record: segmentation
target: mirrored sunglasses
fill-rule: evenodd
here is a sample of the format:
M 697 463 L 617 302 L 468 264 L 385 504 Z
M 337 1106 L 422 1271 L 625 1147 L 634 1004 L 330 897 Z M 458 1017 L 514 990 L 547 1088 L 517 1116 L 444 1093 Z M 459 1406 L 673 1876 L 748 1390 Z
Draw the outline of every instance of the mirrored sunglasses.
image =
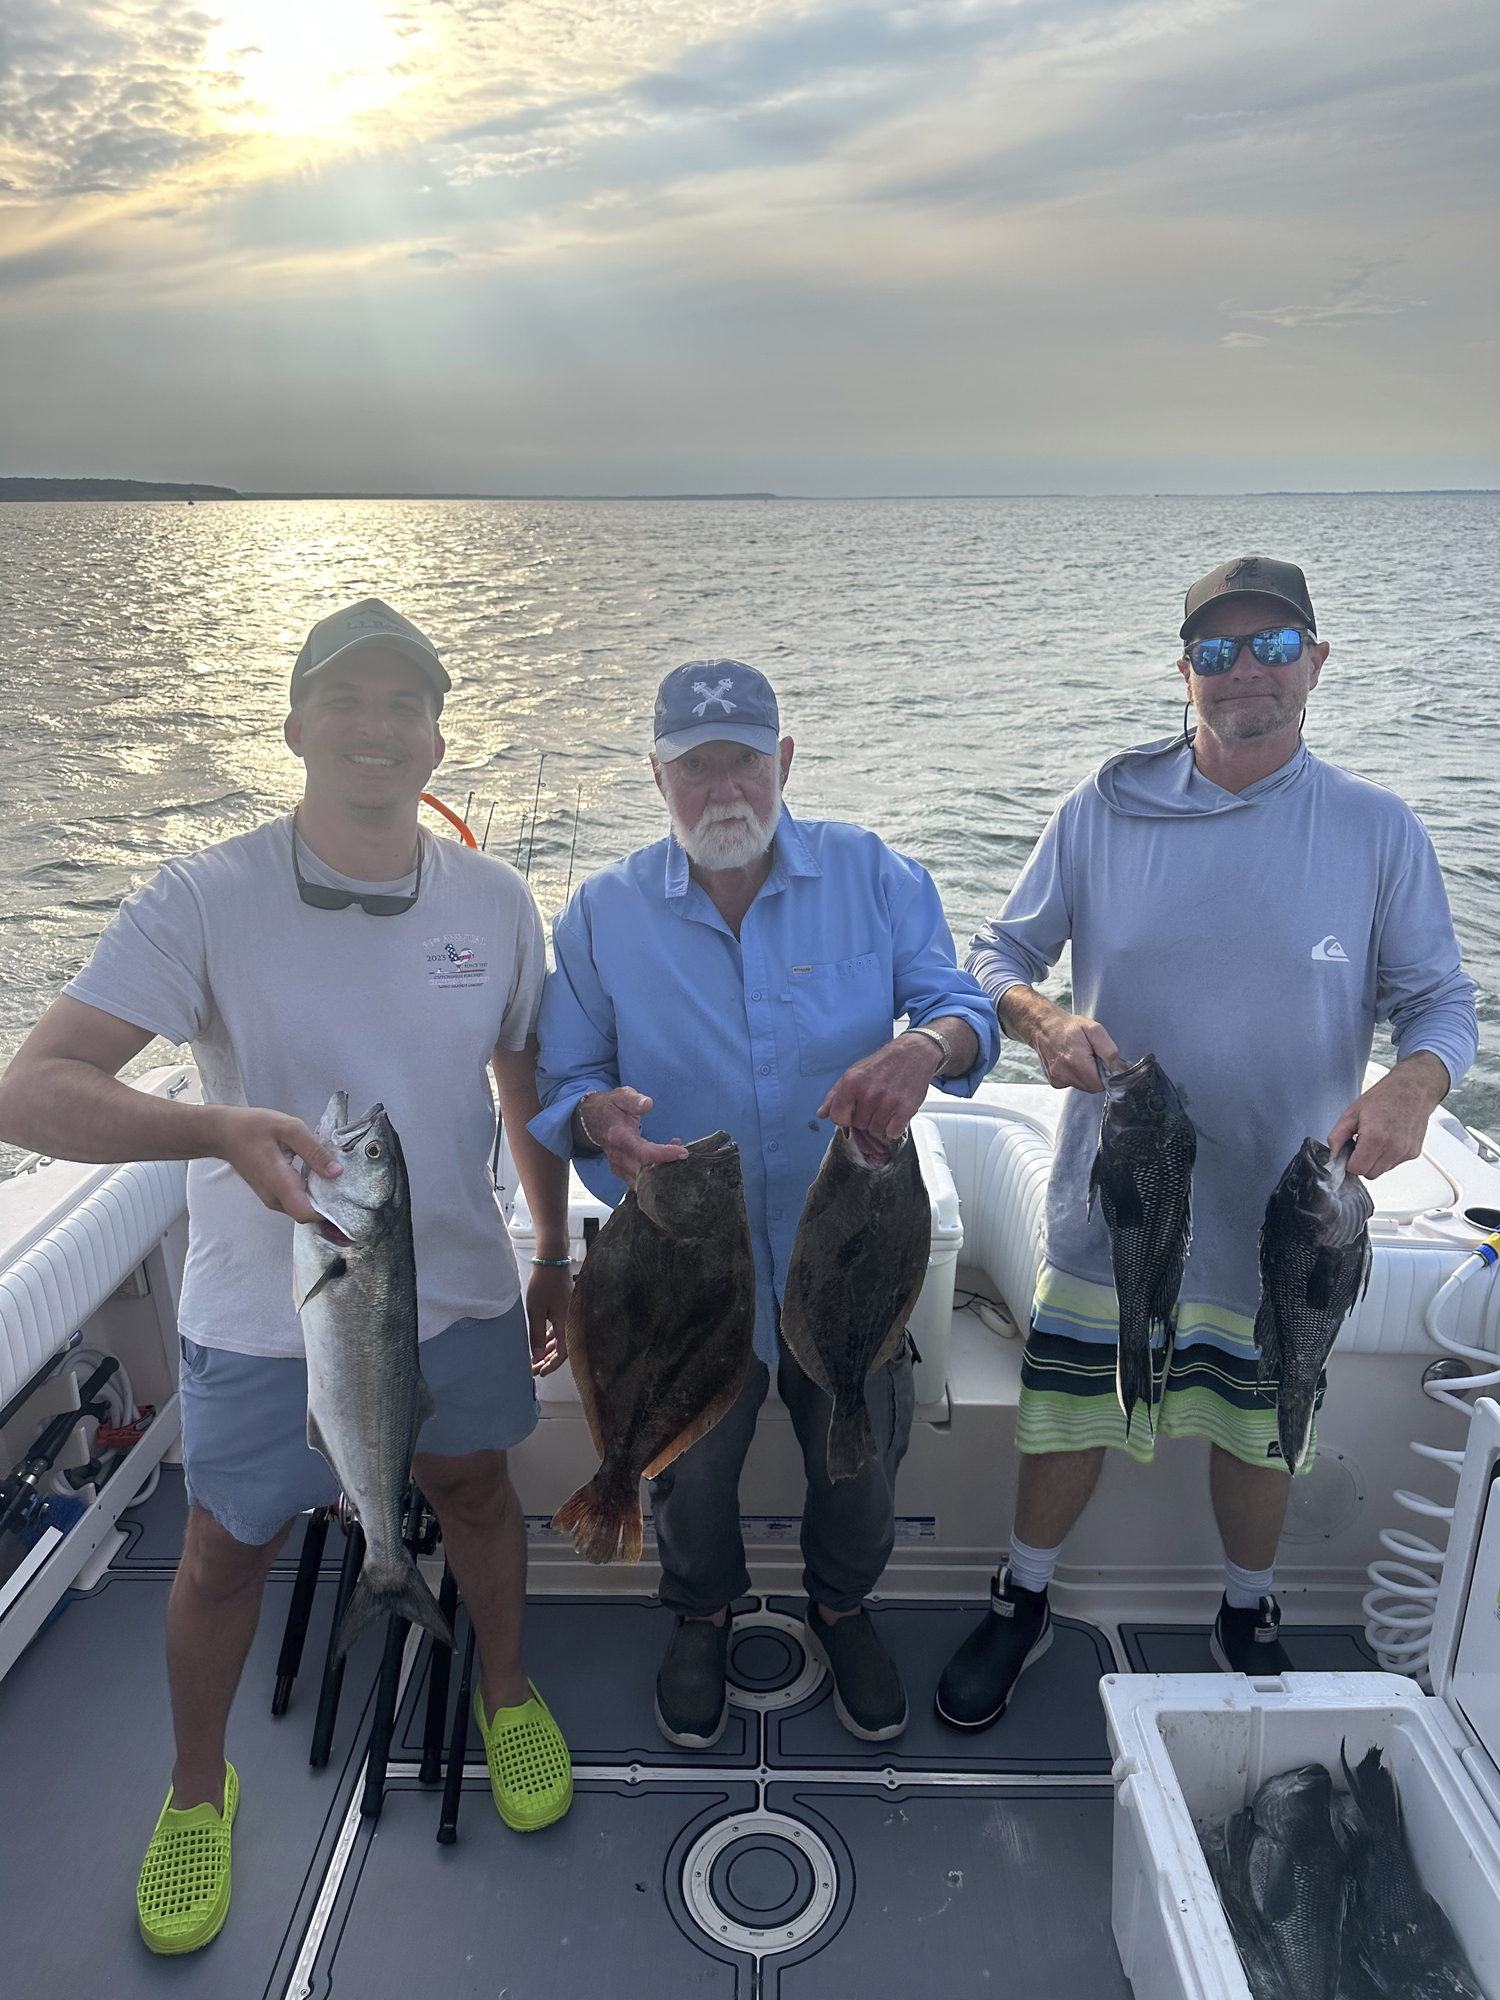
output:
M 1267 627 L 1250 635 L 1217 637 L 1193 641 L 1188 644 L 1186 654 L 1195 672 L 1201 676 L 1212 676 L 1229 671 L 1238 659 L 1241 649 L 1248 646 L 1256 660 L 1265 667 L 1293 664 L 1301 657 L 1304 633 L 1294 625 Z

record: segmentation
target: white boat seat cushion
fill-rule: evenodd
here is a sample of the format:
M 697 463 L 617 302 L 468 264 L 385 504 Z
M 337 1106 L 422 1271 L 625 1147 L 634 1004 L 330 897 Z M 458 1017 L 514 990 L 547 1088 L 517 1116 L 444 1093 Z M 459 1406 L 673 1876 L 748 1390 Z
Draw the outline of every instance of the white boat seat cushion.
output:
M 1041 1256 L 1047 1185 L 1053 1158 L 1052 1140 L 1019 1119 L 978 1116 L 970 1112 L 947 1113 L 926 1108 L 923 1115 L 937 1127 L 960 1198 L 964 1230 L 961 1264 L 984 1273 L 1023 1329 L 1028 1323 Z
M 0 1403 L 9 1399 L 39 1367 L 63 1346 L 146 1257 L 186 1206 L 186 1165 L 181 1162 L 141 1162 L 104 1170 L 105 1177 L 0 1273 Z

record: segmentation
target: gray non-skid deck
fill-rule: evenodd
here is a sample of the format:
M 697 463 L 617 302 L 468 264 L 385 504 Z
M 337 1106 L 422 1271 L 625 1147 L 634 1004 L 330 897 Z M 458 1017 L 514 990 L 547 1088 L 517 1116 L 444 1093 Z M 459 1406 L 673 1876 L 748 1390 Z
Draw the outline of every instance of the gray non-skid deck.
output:
M 730 1672 L 768 1707 L 735 1706 L 721 1743 L 705 1755 L 673 1750 L 654 1727 L 651 1693 L 673 1618 L 649 1598 L 535 1598 L 528 1607 L 528 1666 L 567 1736 L 575 1763 L 576 1803 L 559 1825 L 527 1838 L 508 1832 L 492 1807 L 477 1738 L 471 1737 L 456 1846 L 435 1843 L 440 1796 L 416 1777 L 431 1645 L 412 1646 L 381 1818 L 361 1819 L 356 1795 L 381 1640 L 369 1632 L 352 1655 L 330 1767 L 313 1773 L 306 1758 L 343 1537 L 330 1535 L 302 1672 L 289 1716 L 273 1722 L 268 1703 L 300 1534 L 278 1564 L 231 1726 L 230 1753 L 241 1775 L 231 1916 L 213 1947 L 181 1960 L 154 1960 L 134 1932 L 133 1881 L 171 1769 L 161 1624 L 183 1522 L 180 1474 L 167 1473 L 100 1588 L 75 1600 L 0 1684 L 0 1805 L 6 2000 L 48 2000 L 61 1991 L 275 2000 L 284 1995 L 508 1996 L 508 2000 L 658 2000 L 662 1994 L 821 2000 L 932 1992 L 1064 2000 L 1128 1995 L 1108 1926 L 1112 1807 L 1098 1678 L 1115 1664 L 1102 1632 L 1062 1619 L 1045 1667 L 1025 1677 L 1003 1722 L 974 1738 L 944 1730 L 930 1710 L 935 1679 L 983 1605 L 879 1602 L 872 1612 L 906 1679 L 913 1705 L 909 1730 L 892 1744 L 862 1744 L 837 1723 L 826 1680 L 789 1705 L 774 1705 L 805 1667 L 797 1598 L 740 1605 Z M 1136 1669 L 1195 1665 L 1205 1634 L 1144 1625 L 1124 1635 Z M 1298 1665 L 1362 1665 L 1346 1633 L 1319 1629 L 1288 1637 Z

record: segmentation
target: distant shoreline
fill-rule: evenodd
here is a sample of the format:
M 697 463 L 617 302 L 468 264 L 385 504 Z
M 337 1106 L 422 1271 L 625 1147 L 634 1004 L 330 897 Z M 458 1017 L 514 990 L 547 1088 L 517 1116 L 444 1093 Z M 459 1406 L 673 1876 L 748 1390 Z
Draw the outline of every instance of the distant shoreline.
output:
M 1239 493 L 1154 491 L 1106 493 L 991 491 L 867 494 L 782 494 L 766 491 L 627 493 L 418 492 L 309 490 L 245 491 L 209 484 L 98 478 L 0 477 L 0 502 L 88 502 L 419 501 L 644 503 L 649 502 L 745 502 L 796 501 L 865 502 L 967 500 L 1076 500 L 1224 498 L 1493 497 L 1500 488 L 1377 489 L 1274 489 Z

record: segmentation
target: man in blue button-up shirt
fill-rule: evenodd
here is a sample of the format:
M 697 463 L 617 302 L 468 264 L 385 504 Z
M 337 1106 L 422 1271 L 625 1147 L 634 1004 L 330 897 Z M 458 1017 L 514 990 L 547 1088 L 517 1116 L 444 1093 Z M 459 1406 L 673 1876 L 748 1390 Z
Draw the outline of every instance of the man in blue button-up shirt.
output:
M 653 770 L 670 812 L 672 834 L 588 879 L 553 928 L 557 970 L 548 980 L 539 1028 L 541 1116 L 530 1127 L 603 1197 L 616 1202 L 644 1165 L 684 1156 L 681 1140 L 723 1128 L 739 1143 L 757 1276 L 756 1352 L 740 1398 L 718 1425 L 652 1483 L 663 1600 L 680 1615 L 657 1685 L 657 1722 L 673 1743 L 709 1748 L 725 1727 L 728 1605 L 750 1588 L 739 1525 L 738 1480 L 773 1366 L 803 1451 L 809 1485 L 802 1526 L 810 1644 L 832 1669 L 839 1718 L 858 1736 L 881 1741 L 906 1727 L 906 1693 L 861 1604 L 886 1564 L 894 1539 L 894 1477 L 908 1440 L 913 1397 L 908 1350 L 869 1377 L 867 1399 L 881 1455 L 853 1478 L 830 1483 L 824 1462 L 830 1403 L 779 1344 L 779 1310 L 796 1229 L 835 1123 L 851 1129 L 869 1157 L 882 1157 L 919 1108 L 932 1082 L 967 1095 L 998 1056 L 997 1018 L 977 982 L 959 970 L 938 895 L 927 872 L 855 825 L 794 820 L 780 800 L 792 756 L 769 684 L 754 670 L 726 660 L 670 673 L 658 693 Z M 904 1014 L 910 1026 L 893 1039 L 893 1019 Z

